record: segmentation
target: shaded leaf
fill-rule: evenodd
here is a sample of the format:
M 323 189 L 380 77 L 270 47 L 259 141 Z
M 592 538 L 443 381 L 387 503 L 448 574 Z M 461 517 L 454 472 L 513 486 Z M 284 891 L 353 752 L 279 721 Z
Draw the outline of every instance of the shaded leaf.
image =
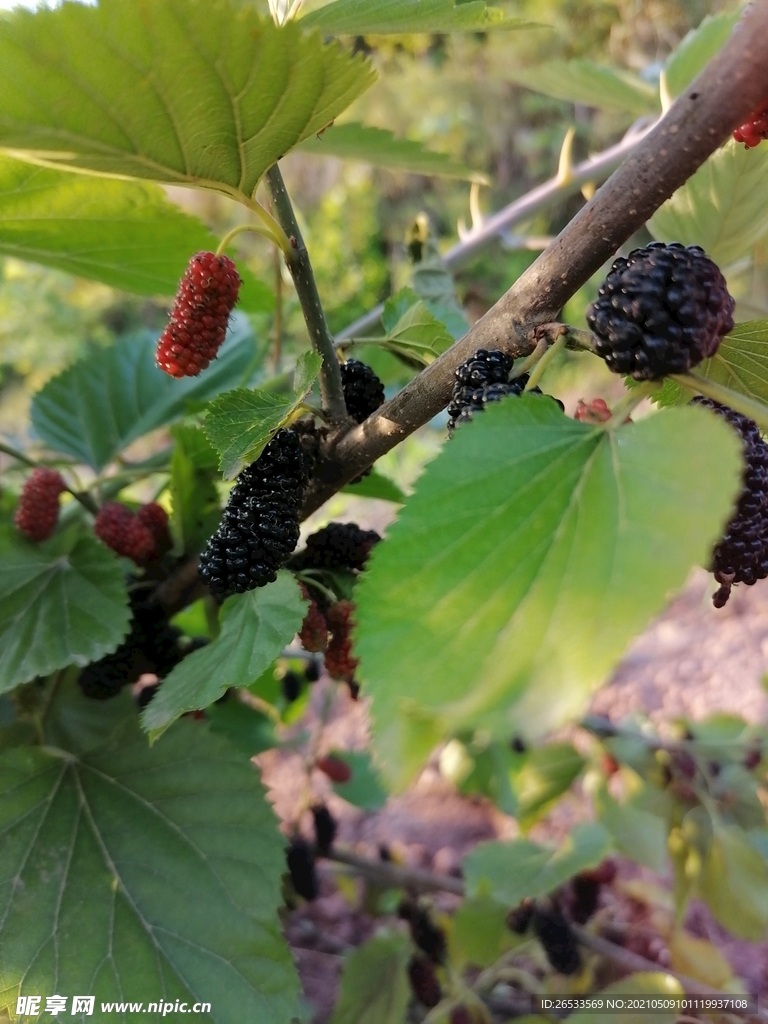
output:
M 403 504 L 406 499 L 405 494 L 394 481 L 373 470 L 372 472 L 358 481 L 347 485 L 342 489 L 343 493 L 347 493 L 361 497 L 365 497 L 389 501 L 394 503 Z
M 453 160 L 448 154 L 428 150 L 422 143 L 414 140 L 395 137 L 391 131 L 355 123 L 347 123 L 330 128 L 319 135 L 305 140 L 300 147 L 303 151 L 317 155 L 362 161 L 379 167 L 430 176 L 438 176 L 483 182 L 487 182 L 487 176 L 478 171 L 474 171 Z
M 404 935 L 389 930 L 380 932 L 361 946 L 351 952 L 346 959 L 341 980 L 341 992 L 329 1024 L 402 1024 L 410 997 L 410 990 L 406 968 L 410 953 L 410 943 Z
M 277 745 L 274 724 L 268 716 L 233 697 L 222 703 L 215 703 L 209 706 L 206 712 L 206 718 L 212 732 L 220 734 L 250 758 Z
M 463 900 L 454 916 L 449 937 L 451 952 L 451 960 L 459 967 L 469 964 L 482 968 L 490 967 L 501 957 L 504 952 L 515 944 L 515 937 L 505 923 L 509 909 L 486 895 Z
M 42 264 L 127 291 L 150 296 L 173 296 L 191 255 L 200 250 L 214 251 L 218 240 L 199 220 L 185 213 L 167 199 L 162 189 L 152 184 L 88 177 L 36 166 L 0 154 L 0 254 Z M 242 265 L 237 269 L 243 281 L 238 302 L 239 308 L 250 312 L 268 311 L 275 305 L 271 291 Z
M 525 897 L 542 897 L 555 890 L 574 874 L 599 864 L 611 849 L 610 836 L 600 823 L 588 823 L 574 827 L 559 848 L 543 846 L 525 839 L 503 842 L 482 843 L 463 859 L 463 871 L 469 897 L 488 896 L 506 907 L 514 907 Z
M 96 7 L 68 3 L 56 10 L 17 11 L 0 21 L 0 61 L 5 71 L 0 87 L 0 146 L 33 161 L 103 173 L 218 189 L 228 195 L 250 197 L 265 171 L 299 142 L 323 128 L 372 83 L 374 76 L 367 61 L 323 42 L 318 34 L 306 35 L 294 21 L 281 27 L 236 0 L 104 0 Z
M 171 457 L 170 491 L 172 502 L 171 524 L 175 542 L 180 552 L 192 553 L 197 552 L 202 544 L 214 531 L 220 518 L 219 496 L 214 477 L 218 463 L 217 454 L 200 428 L 185 424 L 177 424 L 170 429 L 174 442 Z
M 585 762 L 570 743 L 552 743 L 531 750 L 520 769 L 511 776 L 517 802 L 517 815 L 521 828 L 527 828 L 540 818 L 570 786 L 583 769 Z
M 655 213 L 647 225 L 654 238 L 667 242 L 674 241 L 701 246 L 721 268 L 749 254 L 754 245 L 768 230 L 768 147 L 749 150 L 731 139 L 712 154 L 686 182 Z
M 658 107 L 658 94 L 655 88 L 635 74 L 626 70 L 597 64 L 581 59 L 567 61 L 550 61 L 528 68 L 509 67 L 505 73 L 511 80 L 543 94 L 559 99 L 603 109 L 622 110 L 638 115 L 655 111 Z
M 604 792 L 598 802 L 600 821 L 610 833 L 617 849 L 636 863 L 644 865 L 659 874 L 663 874 L 667 867 L 667 826 L 665 821 L 656 814 L 630 803 L 620 803 Z
M 744 831 L 736 826 L 716 826 L 704 863 L 699 885 L 699 895 L 705 900 L 717 921 L 739 938 L 758 942 L 764 937 L 768 920 L 768 866 L 756 849 L 750 844 Z
M 244 1019 L 281 1024 L 298 1016 L 298 980 L 278 919 L 284 843 L 253 766 L 197 722 L 180 723 L 164 743 L 150 750 L 134 721 L 126 723 L 101 750 L 84 755 L 47 748 L 11 750 L 0 757 L 0 873 L 17 883 L 5 887 L 0 903 L 4 957 L 0 966 L 0 1004 L 14 1008 L 17 994 L 88 993 L 95 996 L 97 1008 L 103 1000 L 208 1001 L 213 1010 L 199 1019 L 225 1024 L 240 1024 Z
M 643 972 L 630 975 L 601 990 L 599 995 L 603 997 L 612 996 L 682 996 L 684 991 L 679 981 L 671 975 L 661 972 Z M 568 1016 L 569 1020 L 576 1024 L 674 1024 L 679 1014 L 675 1009 L 654 1013 L 643 1010 L 635 1012 L 625 1007 L 614 1012 L 603 1012 L 579 1011 Z
M 692 565 L 706 561 L 740 487 L 740 450 L 734 432 L 702 409 L 673 409 L 611 432 L 566 419 L 550 399 L 527 395 L 495 404 L 460 430 L 428 466 L 384 542 L 376 547 L 357 587 L 356 646 L 366 693 L 372 696 L 375 736 L 381 763 L 391 782 L 404 786 L 435 744 L 454 731 L 480 726 L 499 739 L 520 733 L 534 739 L 584 711 L 590 695 L 604 680 L 630 640 L 664 604 L 671 589 L 683 585 Z
M 665 66 L 667 90 L 672 97 L 678 96 L 721 48 L 729 37 L 733 27 L 739 19 L 741 12 L 738 8 L 732 11 L 706 16 L 698 27 L 688 32 L 676 48 L 667 59 Z
M 164 730 L 184 712 L 205 708 L 219 698 L 229 686 L 247 686 L 263 673 L 292 639 L 301 626 L 306 606 L 294 577 L 286 572 L 279 572 L 277 582 L 244 594 L 228 598 L 222 607 L 221 630 L 219 636 L 205 647 L 188 655 L 166 678 L 156 696 L 143 712 L 142 721 L 144 728 L 155 734 Z
M 515 29 L 532 27 L 536 24 L 520 18 L 508 17 L 503 10 L 486 6 L 485 0 L 425 0 L 334 0 L 321 8 L 307 14 L 302 20 L 304 24 L 319 28 L 326 33 L 339 35 L 358 34 L 396 34 L 463 31 L 487 31 L 493 29 Z
M 254 361 L 254 339 L 246 318 L 235 316 L 218 358 L 198 377 L 174 380 L 158 368 L 155 361 L 156 336 L 146 333 L 124 337 L 111 347 L 92 349 L 74 364 L 49 382 L 34 396 L 31 413 L 32 423 L 39 437 L 53 450 L 68 454 L 99 471 L 139 437 L 182 416 L 190 402 L 206 400 L 240 383 Z
M 412 288 L 417 297 L 423 300 L 432 314 L 444 325 L 455 341 L 466 333 L 469 327 L 466 317 L 457 297 L 454 278 L 432 238 L 428 237 L 423 247 L 422 259 L 414 264 L 411 277 Z
M 426 364 L 432 361 L 452 344 L 454 339 L 446 328 L 428 308 L 424 302 L 418 300 L 414 293 L 408 289 L 404 289 L 388 300 L 382 314 L 382 322 L 387 333 L 382 342 L 385 346 L 410 356 L 414 356 Z
M 333 757 L 342 761 L 350 767 L 351 775 L 348 781 L 343 783 L 333 782 L 334 792 L 349 803 L 366 811 L 374 811 L 383 807 L 388 798 L 388 794 L 381 781 L 380 777 L 373 764 L 370 755 L 366 752 L 344 751 L 333 751 Z
M 209 405 L 203 428 L 220 455 L 220 469 L 226 480 L 235 477 L 244 467 L 257 459 L 266 445 L 280 428 L 290 419 L 304 400 L 318 374 L 322 360 L 316 353 L 308 353 L 297 363 L 293 395 L 277 395 L 265 391 L 237 389 L 224 394 Z
M 699 375 L 724 385 L 731 389 L 764 402 L 768 402 L 768 320 L 757 320 L 737 324 L 731 333 L 724 338 L 715 356 L 703 361 L 696 370 Z M 691 394 L 674 381 L 665 380 L 662 389 L 654 394 L 654 401 L 661 405 L 686 404 L 691 400 Z
M 116 556 L 88 533 L 83 533 L 76 526 L 58 532 L 42 544 L 34 544 L 10 527 L 0 528 L 0 573 L 4 581 L 0 598 L 0 693 L 27 681 L 73 664 L 84 666 L 115 650 L 128 630 L 129 616 L 127 594 L 120 563 Z

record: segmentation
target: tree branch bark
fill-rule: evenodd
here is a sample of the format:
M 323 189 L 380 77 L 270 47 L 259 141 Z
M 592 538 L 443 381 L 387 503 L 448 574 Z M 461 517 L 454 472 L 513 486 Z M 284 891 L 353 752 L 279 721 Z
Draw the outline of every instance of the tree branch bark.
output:
M 502 348 L 515 357 L 529 353 L 532 347 L 531 328 L 555 319 L 564 304 L 658 208 L 693 173 L 746 117 L 765 99 L 765 68 L 768 64 L 768 0 L 756 0 L 737 25 L 727 43 L 610 178 L 528 270 L 470 331 L 362 424 L 342 434 L 333 443 L 305 502 L 305 516 L 320 507 L 330 496 L 444 408 L 449 401 L 455 369 L 479 348 Z

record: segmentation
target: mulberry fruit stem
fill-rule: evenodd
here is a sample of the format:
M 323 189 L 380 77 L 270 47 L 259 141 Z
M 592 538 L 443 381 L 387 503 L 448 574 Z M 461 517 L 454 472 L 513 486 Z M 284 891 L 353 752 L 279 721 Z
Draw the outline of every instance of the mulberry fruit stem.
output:
M 659 387 L 658 382 L 646 382 L 634 388 L 614 405 L 610 418 L 600 425 L 607 430 L 612 430 L 624 424 L 635 408 L 647 397 L 651 396 Z
M 692 371 L 686 374 L 675 374 L 670 377 L 691 392 L 714 400 L 754 420 L 763 432 L 768 432 L 768 406 L 761 402 L 702 376 L 698 373 Z
M 320 389 L 323 407 L 332 420 L 344 424 L 348 419 L 342 384 L 340 366 L 335 353 L 333 336 L 327 323 L 310 260 L 279 168 L 276 164 L 266 172 L 265 181 L 281 229 L 289 241 L 288 249 L 284 251 L 287 265 L 293 279 L 312 345 L 324 361 L 320 373 Z
M 525 391 L 531 391 L 537 386 L 547 369 L 558 355 L 565 349 L 567 338 L 566 334 L 562 333 L 556 339 L 543 353 L 531 371 L 528 382 L 525 386 Z
M 215 252 L 216 256 L 221 256 L 235 237 L 242 233 L 248 232 L 258 234 L 274 242 L 286 255 L 290 249 L 290 242 L 287 236 L 280 226 L 260 204 L 256 203 L 251 209 L 256 213 L 256 206 L 261 213 L 256 215 L 262 220 L 262 224 L 245 224 L 237 226 L 228 232 L 221 241 Z

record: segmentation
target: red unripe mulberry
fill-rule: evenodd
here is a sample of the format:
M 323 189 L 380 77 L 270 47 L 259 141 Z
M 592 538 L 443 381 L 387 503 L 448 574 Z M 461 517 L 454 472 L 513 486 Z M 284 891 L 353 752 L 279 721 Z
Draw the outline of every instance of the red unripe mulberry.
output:
M 198 375 L 215 357 L 225 338 L 229 317 L 237 301 L 241 281 L 234 263 L 227 257 L 208 252 L 201 252 L 193 256 L 182 279 L 171 311 L 169 323 L 159 340 L 156 358 L 159 367 L 174 378 Z
M 330 675 L 335 678 L 347 680 L 352 680 L 359 661 L 352 655 L 352 641 L 351 637 L 352 617 L 355 605 L 350 601 L 343 599 L 329 609 L 326 616 L 331 635 L 325 655 L 325 666 Z
M 340 758 L 333 755 L 327 755 L 316 760 L 316 767 L 330 778 L 334 782 L 338 784 L 342 784 L 347 782 L 351 779 L 352 771 L 348 763 Z
M 747 149 L 755 147 L 763 140 L 768 140 L 768 102 L 751 114 L 747 121 L 733 132 L 733 137 L 736 142 L 743 143 Z
M 42 467 L 34 469 L 24 485 L 15 516 L 15 526 L 33 541 L 43 541 L 52 535 L 58 520 L 59 510 L 59 496 L 66 486 L 62 477 L 57 471 Z
M 119 555 L 131 559 L 138 564 L 145 562 L 155 549 L 155 539 L 150 529 L 128 507 L 116 502 L 108 502 L 100 510 L 95 519 L 94 532 L 99 539 Z

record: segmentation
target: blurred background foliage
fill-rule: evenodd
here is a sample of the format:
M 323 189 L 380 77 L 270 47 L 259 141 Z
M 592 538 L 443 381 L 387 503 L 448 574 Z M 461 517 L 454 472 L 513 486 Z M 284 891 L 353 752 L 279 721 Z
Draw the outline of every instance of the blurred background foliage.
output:
M 554 173 L 567 129 L 575 128 L 574 161 L 619 139 L 631 124 L 632 114 L 602 111 L 542 96 L 510 80 L 510 68 L 532 68 L 548 60 L 583 58 L 632 70 L 654 84 L 664 59 L 703 17 L 734 6 L 695 0 L 520 0 L 507 11 L 544 26 L 508 33 L 357 38 L 344 44 L 368 52 L 380 75 L 378 83 L 343 116 L 422 142 L 489 176 L 477 199 L 483 213 L 492 213 Z M 407 233 L 417 214 L 427 214 L 432 237 L 443 247 L 455 242 L 459 223 L 471 224 L 468 182 L 378 170 L 362 164 L 294 152 L 284 162 L 284 173 L 299 212 L 332 329 L 339 331 L 409 280 Z M 0 432 L 17 437 L 24 432 L 30 395 L 81 353 L 87 343 L 109 344 L 119 334 L 141 327 L 162 328 L 170 297 L 147 300 L 8 257 L 0 262 Z M 271 313 L 254 317 L 257 334 L 274 339 L 279 328 L 284 358 L 306 347 L 303 323 L 289 277 L 264 240 L 247 234 L 238 237 L 233 253 L 282 296 L 279 327 Z M 470 323 L 483 314 L 537 255 L 533 249 L 505 246 L 500 240 L 462 267 L 457 277 L 458 296 Z M 244 219 L 244 210 L 219 195 L 172 187 L 169 196 L 220 235 Z M 739 287 L 753 315 L 762 315 L 768 296 L 764 273 L 768 252 L 763 244 L 748 265 L 739 268 Z M 561 202 L 514 232 L 517 237 L 555 235 L 584 201 L 581 194 Z M 380 354 L 371 360 L 390 385 L 399 385 L 412 374 L 393 358 Z M 574 298 L 565 313 L 577 324 L 594 290 L 593 283 Z M 563 386 L 577 386 L 579 359 L 574 357 L 559 370 Z M 611 386 L 596 365 L 592 393 Z

